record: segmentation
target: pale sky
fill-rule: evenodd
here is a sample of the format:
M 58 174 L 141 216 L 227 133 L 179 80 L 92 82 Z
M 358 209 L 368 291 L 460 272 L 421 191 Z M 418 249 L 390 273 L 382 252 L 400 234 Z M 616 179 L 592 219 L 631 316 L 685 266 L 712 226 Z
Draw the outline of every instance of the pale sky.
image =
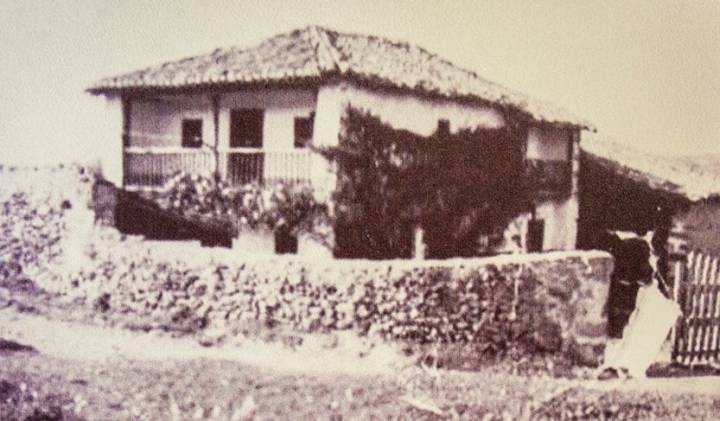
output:
M 103 146 L 92 138 L 104 110 L 102 101 L 83 92 L 88 85 L 99 78 L 229 46 L 251 44 L 278 33 L 314 24 L 342 31 L 366 33 L 413 42 L 492 81 L 557 104 L 596 124 L 599 136 L 661 154 L 693 154 L 720 153 L 720 0 L 697 1 L 374 1 L 209 1 L 157 2 L 126 0 L 68 1 L 0 0 L 0 162 L 21 163 L 93 160 Z

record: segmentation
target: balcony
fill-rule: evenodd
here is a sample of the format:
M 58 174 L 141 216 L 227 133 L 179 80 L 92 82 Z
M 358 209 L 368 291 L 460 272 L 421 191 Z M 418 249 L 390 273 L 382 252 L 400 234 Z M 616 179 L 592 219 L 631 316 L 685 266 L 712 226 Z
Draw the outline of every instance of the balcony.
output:
M 283 181 L 291 183 L 310 183 L 310 174 L 312 154 L 309 150 L 301 149 L 282 151 L 270 151 L 253 148 L 234 148 L 221 151 L 219 155 L 218 169 L 221 176 L 233 184 L 238 185 L 254 182 L 262 184 Z M 180 171 L 191 173 L 212 173 L 216 166 L 213 152 L 193 148 L 171 147 L 126 147 L 124 151 L 123 170 L 125 186 L 131 189 L 160 189 L 175 174 Z
M 572 182 L 572 163 L 569 161 L 551 161 L 532 159 L 527 159 L 525 167 L 525 177 L 529 184 L 530 189 L 540 198 L 556 197 L 566 195 L 571 192 Z

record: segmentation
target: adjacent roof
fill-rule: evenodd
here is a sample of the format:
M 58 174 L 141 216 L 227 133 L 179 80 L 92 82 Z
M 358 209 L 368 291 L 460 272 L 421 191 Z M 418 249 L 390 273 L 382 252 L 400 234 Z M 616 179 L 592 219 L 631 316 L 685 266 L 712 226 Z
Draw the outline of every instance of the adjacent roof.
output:
M 584 139 L 581 145 L 583 152 L 589 159 L 616 174 L 652 189 L 670 193 L 691 201 L 720 197 L 720 155 L 668 157 L 656 155 L 630 148 L 608 140 L 590 138 Z
M 476 73 L 460 68 L 420 47 L 408 43 L 392 41 L 381 37 L 343 33 L 315 26 L 304 28 L 274 36 L 251 48 L 234 47 L 216 50 L 211 53 L 166 63 L 118 76 L 102 79 L 87 89 L 92 93 L 99 94 L 119 91 L 156 89 L 199 88 L 229 85 L 287 83 L 306 81 L 321 83 L 335 77 L 357 81 L 366 84 L 461 100 L 474 100 L 500 107 L 507 107 L 540 122 L 569 125 L 585 129 L 593 129 L 590 124 L 553 105 L 529 98 L 522 94 L 481 78 Z

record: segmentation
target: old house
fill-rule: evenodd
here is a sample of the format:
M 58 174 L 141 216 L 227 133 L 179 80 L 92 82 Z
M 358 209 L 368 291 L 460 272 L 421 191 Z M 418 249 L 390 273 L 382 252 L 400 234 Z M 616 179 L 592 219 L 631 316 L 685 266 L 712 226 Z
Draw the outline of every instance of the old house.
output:
M 579 147 L 581 132 L 592 126 L 562 110 L 486 80 L 415 45 L 374 36 L 343 33 L 315 26 L 311 26 L 272 37 L 252 47 L 221 48 L 208 53 L 101 80 L 88 89 L 90 93 L 106 98 L 108 122 L 101 141 L 107 146 L 101 169 L 108 180 L 129 190 L 158 189 L 175 171 L 211 171 L 215 165 L 221 176 L 234 183 L 286 180 L 309 183 L 321 199 L 334 190 L 335 180 L 332 165 L 310 148 L 336 145 L 341 127 L 341 117 L 348 104 L 369 110 L 394 127 L 427 136 L 440 128 L 453 132 L 469 128 L 501 128 L 511 125 L 524 128 L 517 144 L 524 151 L 527 170 L 537 192 L 533 209 L 518 222 L 523 250 L 537 251 L 574 249 L 577 242 Z

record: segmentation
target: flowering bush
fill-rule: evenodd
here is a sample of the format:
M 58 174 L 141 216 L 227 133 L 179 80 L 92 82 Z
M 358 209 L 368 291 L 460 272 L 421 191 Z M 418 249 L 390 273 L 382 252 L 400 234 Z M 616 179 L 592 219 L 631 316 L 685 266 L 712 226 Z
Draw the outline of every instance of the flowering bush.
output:
M 236 192 L 227 182 L 221 180 L 217 181 L 211 176 L 179 172 L 167 182 L 165 188 L 166 193 L 160 196 L 159 201 L 164 208 L 174 210 L 183 215 L 211 217 L 219 217 L 232 215 L 234 196 Z
M 195 174 L 187 174 L 181 172 L 168 181 L 165 189 L 166 193 L 160 196 L 159 201 L 161 206 L 187 216 L 224 220 L 234 225 L 236 229 L 265 227 L 271 230 L 283 230 L 294 235 L 300 232 L 313 233 L 316 225 L 326 224 L 326 207 L 316 201 L 310 186 L 281 183 L 265 186 L 254 183 L 237 186 L 233 186 L 222 180 L 217 180 L 213 177 Z

